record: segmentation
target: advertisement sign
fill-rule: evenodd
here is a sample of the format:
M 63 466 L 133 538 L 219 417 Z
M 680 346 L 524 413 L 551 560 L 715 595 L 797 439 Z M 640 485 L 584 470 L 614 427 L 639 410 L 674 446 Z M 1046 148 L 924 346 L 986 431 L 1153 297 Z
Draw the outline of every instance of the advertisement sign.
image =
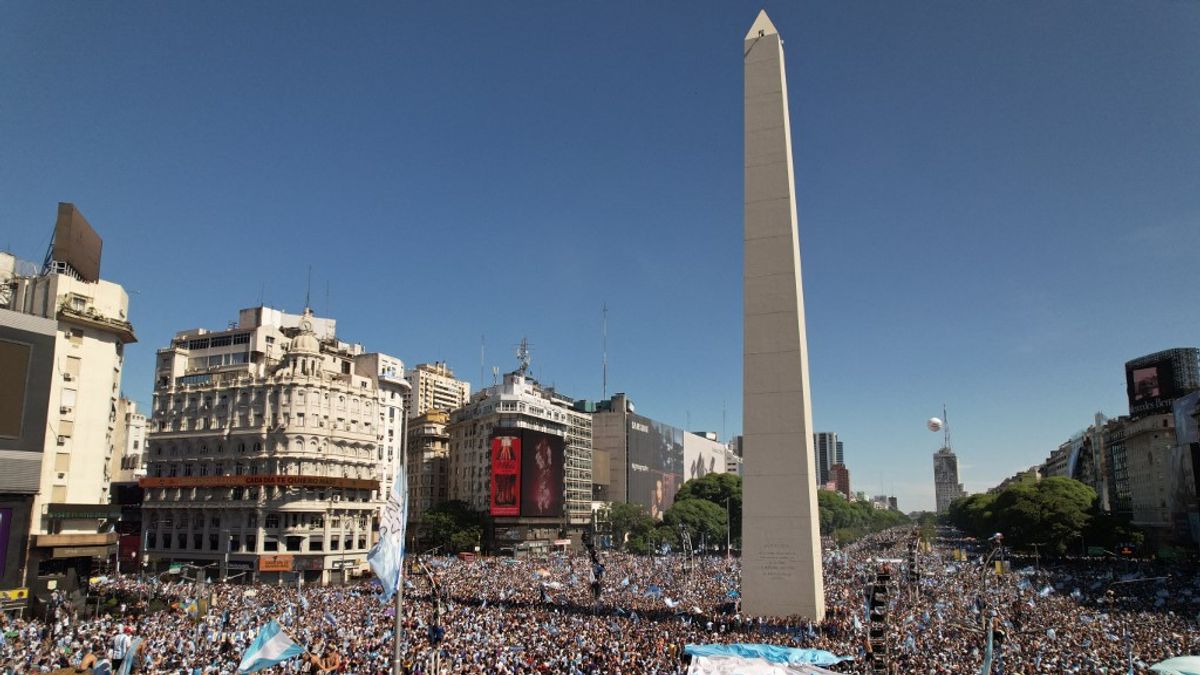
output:
M 1154 361 L 1133 361 L 1126 364 L 1127 391 L 1130 414 L 1137 416 L 1170 411 L 1172 401 L 1177 395 L 1173 362 L 1169 357 Z
M 564 459 L 565 443 L 563 437 L 530 430 L 522 430 L 523 450 L 521 458 L 521 479 L 520 515 L 527 517 L 561 517 L 564 505 Z
M 93 283 L 99 281 L 99 276 L 102 247 L 102 240 L 74 205 L 60 202 L 58 206 L 58 215 L 55 227 L 52 249 L 52 259 L 69 264 L 77 272 L 83 281 Z
M 685 480 L 700 478 L 710 473 L 725 473 L 725 445 L 692 433 L 684 433 L 683 438 L 685 473 Z
M 491 439 L 491 496 L 490 511 L 492 516 L 520 516 L 521 490 L 520 486 L 521 470 L 522 440 L 520 430 L 495 429 Z
M 293 565 L 293 556 L 283 554 L 281 555 L 274 555 L 264 556 L 259 558 L 259 566 L 258 568 L 260 572 L 287 572 L 292 571 Z
M 629 471 L 628 478 L 628 502 L 643 504 L 652 517 L 661 518 L 663 514 L 673 503 L 676 492 L 683 481 L 684 465 L 683 433 L 680 429 L 636 415 L 629 415 L 628 442 Z

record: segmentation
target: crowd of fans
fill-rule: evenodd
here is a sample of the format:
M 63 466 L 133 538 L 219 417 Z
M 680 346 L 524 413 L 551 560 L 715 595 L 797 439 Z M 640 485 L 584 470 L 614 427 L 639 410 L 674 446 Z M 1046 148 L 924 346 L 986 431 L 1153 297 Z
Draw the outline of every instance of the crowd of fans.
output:
M 739 611 L 739 560 L 715 556 L 637 556 L 598 551 L 599 571 L 587 556 L 519 560 L 434 558 L 410 559 L 400 623 L 403 668 L 409 673 L 685 673 L 683 646 L 688 643 L 762 643 L 823 649 L 853 659 L 830 667 L 837 672 L 866 672 L 868 615 L 864 589 L 885 564 L 894 572 L 887 610 L 887 658 L 894 673 L 975 673 L 985 659 L 988 623 L 993 624 L 993 673 L 1105 673 L 1146 672 L 1149 665 L 1172 656 L 1200 653 L 1200 577 L 1186 571 L 1155 568 L 1146 563 L 1106 560 L 1076 560 L 1046 569 L 1016 564 L 1002 575 L 981 561 L 988 547 L 975 548 L 968 561 L 954 561 L 947 546 L 918 554 L 919 581 L 911 581 L 905 568 L 907 533 L 890 532 L 871 536 L 845 548 L 827 551 L 824 565 L 827 617 L 819 625 L 798 619 L 750 617 Z M 390 674 L 396 625 L 392 604 L 379 601 L 375 583 L 325 587 L 294 583 L 244 585 L 169 583 L 123 576 L 93 583 L 92 593 L 120 599 L 97 616 L 56 602 L 45 620 L 11 617 L 0 618 L 0 673 L 116 671 L 124 660 L 133 659 L 133 673 L 199 675 L 234 673 L 244 651 L 264 624 L 274 618 L 308 653 L 265 672 Z M 598 602 L 592 584 L 598 571 L 602 580 Z

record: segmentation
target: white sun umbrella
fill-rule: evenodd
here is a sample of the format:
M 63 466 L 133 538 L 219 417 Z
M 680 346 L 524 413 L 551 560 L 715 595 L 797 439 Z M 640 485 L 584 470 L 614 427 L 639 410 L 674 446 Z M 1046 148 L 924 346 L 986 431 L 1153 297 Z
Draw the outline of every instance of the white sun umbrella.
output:
M 1150 670 L 1167 675 L 1200 675 L 1200 656 L 1183 656 L 1171 658 L 1151 666 Z

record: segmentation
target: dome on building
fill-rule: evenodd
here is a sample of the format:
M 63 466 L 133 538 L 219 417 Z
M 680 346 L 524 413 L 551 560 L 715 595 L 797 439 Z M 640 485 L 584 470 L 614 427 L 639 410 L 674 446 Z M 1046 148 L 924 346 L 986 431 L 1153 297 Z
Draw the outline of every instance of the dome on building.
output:
M 304 315 L 299 324 L 300 332 L 292 341 L 289 353 L 294 354 L 304 353 L 307 354 L 320 354 L 320 345 L 318 340 L 312 330 L 311 315 L 311 310 L 306 308 Z

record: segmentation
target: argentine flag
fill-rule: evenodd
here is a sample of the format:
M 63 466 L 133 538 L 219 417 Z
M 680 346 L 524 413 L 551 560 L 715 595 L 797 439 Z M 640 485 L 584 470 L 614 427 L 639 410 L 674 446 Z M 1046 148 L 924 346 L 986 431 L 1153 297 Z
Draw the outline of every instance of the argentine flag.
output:
M 405 532 L 408 512 L 407 494 L 408 490 L 405 464 L 401 464 L 398 470 L 387 502 L 380 516 L 380 538 L 368 555 L 368 561 L 372 570 L 379 580 L 382 587 L 381 600 L 386 602 L 396 593 L 401 580 L 403 564 Z
M 243 655 L 238 668 L 238 673 L 252 673 L 301 655 L 305 652 L 304 648 L 293 641 L 282 629 L 277 621 L 272 620 L 263 627 L 257 637 Z

